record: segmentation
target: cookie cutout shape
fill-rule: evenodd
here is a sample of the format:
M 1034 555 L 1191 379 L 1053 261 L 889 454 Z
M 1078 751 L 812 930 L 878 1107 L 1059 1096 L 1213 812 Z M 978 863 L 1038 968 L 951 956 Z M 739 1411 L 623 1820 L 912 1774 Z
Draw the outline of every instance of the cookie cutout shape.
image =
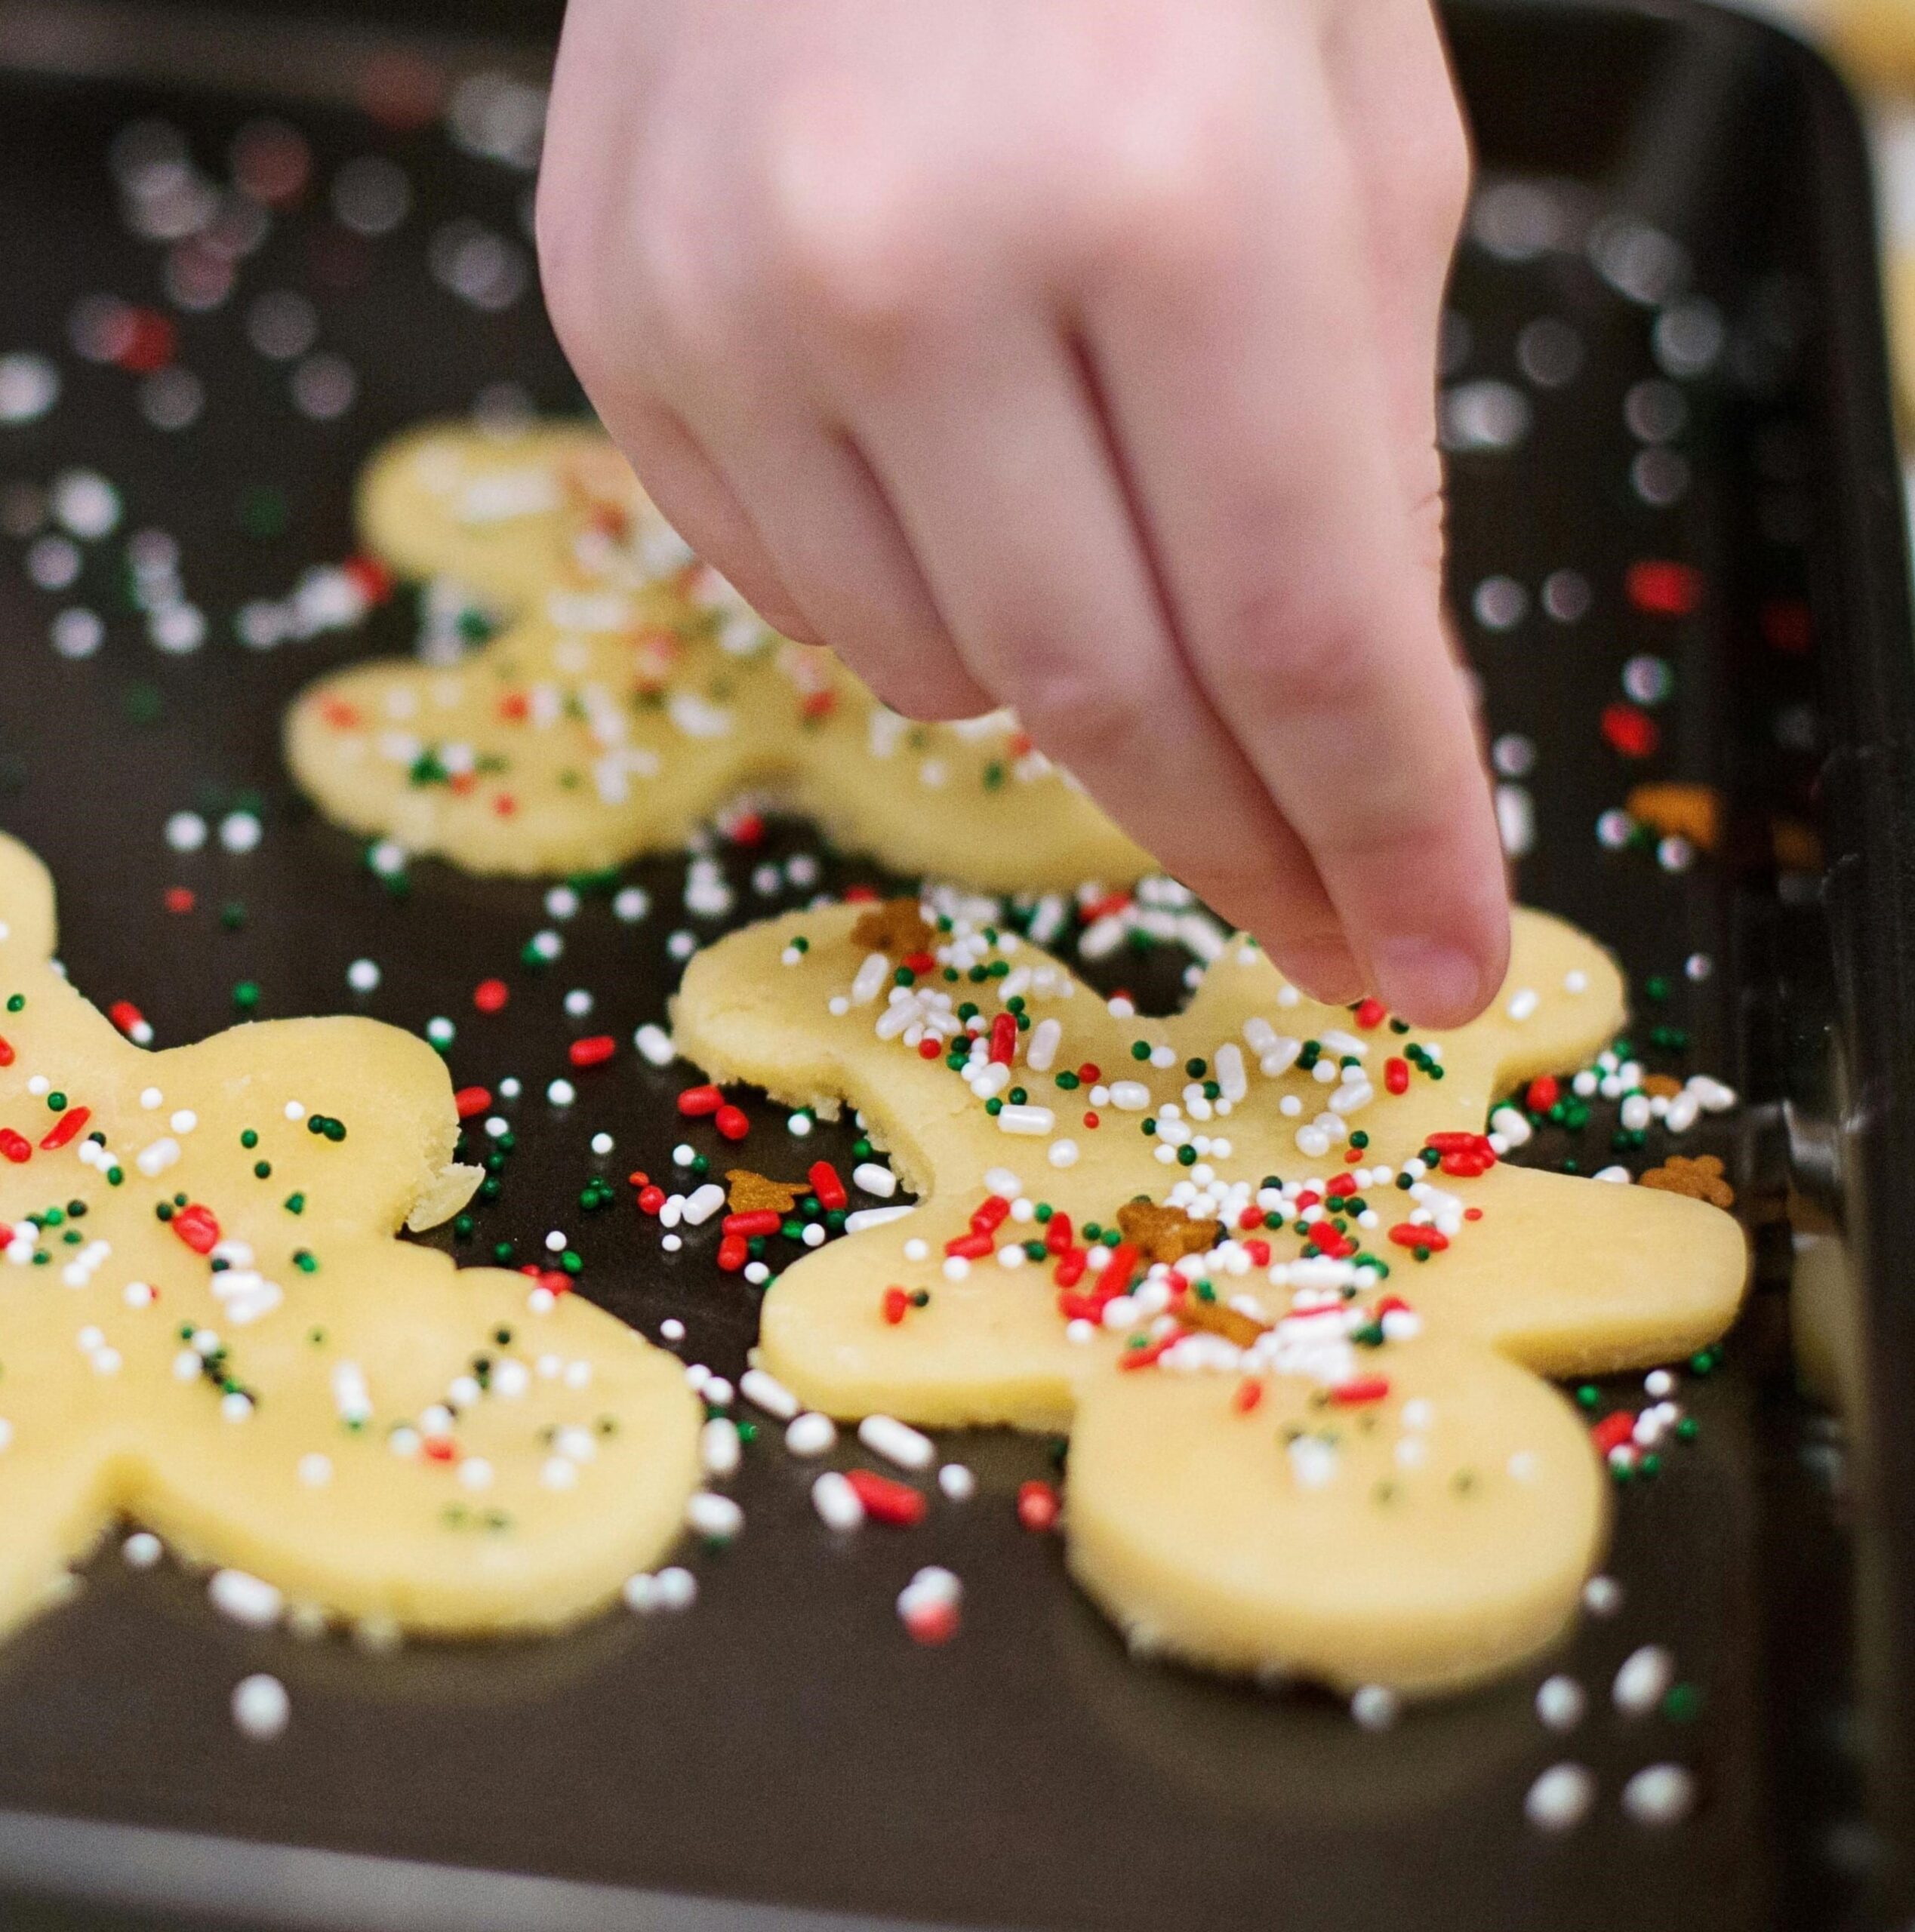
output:
M 691 962 L 674 1011 L 679 1048 L 717 1079 L 747 1081 L 827 1114 L 851 1103 L 921 1203 L 796 1262 L 766 1294 L 760 1343 L 766 1366 L 808 1404 L 845 1417 L 883 1411 L 922 1424 L 1072 1430 L 1067 1521 L 1074 1574 L 1136 1641 L 1213 1666 L 1427 1691 L 1475 1681 L 1544 1647 L 1566 1625 L 1605 1540 L 1607 1487 L 1584 1428 L 1540 1376 L 1596 1373 L 1667 1360 L 1715 1340 L 1733 1319 L 1747 1275 L 1746 1243 L 1734 1220 L 1695 1198 L 1504 1165 L 1482 1127 L 1499 1093 L 1586 1060 L 1623 1023 L 1621 977 L 1602 949 L 1560 921 L 1519 912 L 1508 980 L 1489 1014 L 1446 1035 L 1402 1031 L 1377 1003 L 1327 1008 L 1288 987 L 1253 943 L 1231 941 L 1181 1014 L 1166 1022 L 1125 1017 L 1017 934 L 947 923 L 919 973 L 853 943 L 857 908 L 793 914 L 727 937 Z M 1217 1227 L 1201 1250 L 1184 1228 Z
M 453 1164 L 457 1123 L 446 1070 L 426 1043 L 394 1027 L 349 1017 L 245 1025 L 194 1045 L 152 1053 L 130 1044 L 52 968 L 53 893 L 44 868 L 22 845 L 0 837 L 0 1629 L 29 1616 L 113 1519 L 125 1515 L 152 1527 L 189 1558 L 241 1569 L 329 1614 L 446 1635 L 557 1627 L 596 1607 L 674 1540 L 696 1477 L 697 1413 L 677 1362 L 583 1300 L 503 1269 L 457 1270 L 445 1255 L 393 1238 L 402 1222 L 443 1219 L 469 1195 L 478 1171 Z
M 373 460 L 360 485 L 359 515 L 366 547 L 402 576 L 450 576 L 507 613 L 507 627 L 481 651 L 439 669 L 398 659 L 350 669 L 320 681 L 297 700 L 285 721 L 286 755 L 297 780 L 337 823 L 485 874 L 592 871 L 680 844 L 728 798 L 763 789 L 815 820 L 836 843 L 906 872 L 950 877 L 994 890 L 1067 887 L 1090 878 L 1128 884 L 1149 868 L 1147 858 L 1023 737 L 1008 712 L 953 724 L 918 725 L 885 709 L 827 652 L 779 638 L 684 546 L 602 433 L 585 426 L 550 424 L 502 433 L 460 425 L 432 426 L 398 440 Z

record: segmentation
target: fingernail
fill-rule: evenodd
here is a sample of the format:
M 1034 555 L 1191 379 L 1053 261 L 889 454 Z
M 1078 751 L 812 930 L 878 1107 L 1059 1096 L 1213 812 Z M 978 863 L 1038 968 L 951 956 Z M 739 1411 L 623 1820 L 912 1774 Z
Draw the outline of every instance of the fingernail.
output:
M 1338 941 L 1302 943 L 1285 947 L 1278 963 L 1287 977 L 1316 1000 L 1325 1004 L 1341 1004 L 1360 997 L 1364 991 L 1364 977 L 1351 952 Z
M 1492 991 L 1478 961 L 1463 949 L 1441 941 L 1407 937 L 1385 942 L 1378 946 L 1375 955 L 1378 992 L 1391 1010 L 1419 1025 L 1439 1028 L 1459 1026 L 1477 1016 Z

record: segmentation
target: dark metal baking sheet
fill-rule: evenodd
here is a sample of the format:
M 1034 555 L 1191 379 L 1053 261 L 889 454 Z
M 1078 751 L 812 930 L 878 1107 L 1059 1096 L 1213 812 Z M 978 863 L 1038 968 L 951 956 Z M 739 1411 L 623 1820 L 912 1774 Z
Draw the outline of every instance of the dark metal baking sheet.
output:
M 1655 374 L 1655 308 L 1619 296 L 1586 252 L 1464 249 L 1454 305 L 1468 325 L 1453 380 L 1513 385 L 1532 422 L 1519 446 L 1454 458 L 1453 581 L 1494 733 L 1526 736 L 1538 840 L 1518 868 L 1524 895 L 1579 919 L 1671 988 L 1649 1018 L 1687 1030 L 1676 1066 L 1741 1086 L 1753 1103 L 1713 1142 L 1770 1219 L 1758 1230 L 1760 1286 L 1725 1367 L 1684 1384 L 1703 1429 L 1667 1472 L 1622 1497 L 1610 1569 L 1624 1586 L 1613 1617 L 1588 1620 L 1556 1666 L 1591 1691 L 1592 1715 L 1573 1737 L 1553 1737 L 1530 1703 L 1541 1669 L 1377 1734 L 1325 1698 L 1258 1693 L 1132 1662 L 1070 1588 L 1059 1549 L 1015 1525 L 1017 1484 L 1048 1471 L 1048 1446 L 1002 1435 L 955 1439 L 979 1496 L 922 1530 L 833 1546 L 811 1516 L 809 1471 L 767 1443 L 736 1487 L 747 1529 L 729 1552 L 695 1558 L 701 1595 L 681 1619 L 618 1614 L 551 1643 L 368 1655 L 345 1641 L 257 1634 L 219 1623 L 184 1572 L 134 1574 L 109 1549 L 73 1601 L 0 1647 L 0 1878 L 40 1912 L 150 1907 L 180 1924 L 809 1926 L 800 1913 L 1017 1927 L 1649 1924 L 1741 1928 L 1839 1923 L 1886 1845 L 1864 1811 L 1852 1678 L 1849 1487 L 1840 1429 L 1794 1392 L 1782 1292 L 1791 1241 L 1763 1186 L 1779 1173 L 1776 1114 L 1786 1084 L 1806 1138 L 1825 1095 L 1801 1073 L 1898 987 L 1858 983 L 1894 922 L 1846 928 L 1834 955 L 1798 834 L 1880 866 L 1883 805 L 1853 801 L 1909 713 L 1899 528 L 1884 516 L 1892 485 L 1864 183 L 1845 104 L 1813 59 L 1762 29 L 1705 14 L 1494 5 L 1459 7 L 1451 20 L 1487 178 L 1548 179 L 1601 212 L 1628 214 L 1679 241 L 1734 352 L 1684 386 L 1689 423 L 1676 445 L 1691 467 L 1681 499 L 1655 508 L 1633 489 L 1624 398 Z M 231 988 L 260 987 L 266 1014 L 358 1007 L 414 1027 L 447 1014 L 460 1079 L 527 1082 L 506 1185 L 482 1241 L 574 1229 L 588 1264 L 583 1285 L 648 1333 L 682 1319 L 687 1357 L 734 1373 L 756 1308 L 696 1237 L 674 1258 L 624 1204 L 596 1217 L 577 1205 L 584 1178 L 668 1166 L 681 1077 L 623 1058 L 560 1116 L 536 1097 L 581 1029 L 630 1032 L 663 1016 L 682 860 L 630 869 L 654 910 L 622 924 L 602 896 L 567 924 L 562 963 L 537 977 L 517 962 L 546 919 L 537 888 L 416 866 L 402 897 L 291 795 L 275 751 L 286 698 L 327 665 L 406 647 L 409 601 L 396 599 L 364 630 L 255 653 L 232 641 L 229 620 L 349 549 L 352 476 L 383 435 L 503 382 L 543 409 L 578 401 L 533 297 L 482 310 L 448 292 L 428 266 L 433 235 L 476 220 L 508 248 L 525 249 L 526 176 L 319 100 L 289 63 L 272 95 L 45 72 L 0 75 L 0 346 L 57 355 L 66 392 L 42 423 L 0 430 L 0 490 L 83 464 L 123 494 L 128 521 L 52 598 L 25 581 L 0 538 L 0 818 L 52 864 L 62 894 L 63 952 L 77 982 L 102 1000 L 134 998 L 164 1042 L 197 1037 L 232 1017 Z M 314 192 L 242 266 L 239 293 L 208 313 L 175 316 L 206 408 L 190 428 L 152 429 L 140 413 L 138 379 L 65 347 L 74 304 L 103 292 L 162 306 L 162 251 L 122 224 L 107 162 L 115 134 L 159 115 L 210 169 L 263 113 L 296 124 L 316 159 Z M 1666 870 L 1643 850 L 1611 852 L 1595 823 L 1638 775 L 1676 776 L 1721 788 L 1731 827 L 1723 854 Z M 304 290 L 358 398 L 337 420 L 303 417 L 288 403 L 287 371 L 246 346 L 254 295 Z M 119 605 L 126 532 L 158 526 L 177 537 L 189 595 L 204 604 L 213 638 L 168 657 Z M 378 151 L 405 168 L 417 198 L 393 234 L 367 242 L 327 215 L 324 186 L 343 162 Z M 1675 687 L 1640 768 L 1613 751 L 1597 722 L 1632 657 L 1658 657 Z M 1647 1641 L 1672 1647 L 1701 1713 L 1625 1721 L 1607 1706 L 1617 1664 Z M 965 1578 L 965 1624 L 947 1648 L 906 1640 L 891 1600 L 915 1567 L 947 1562 Z M 1524 1824 L 1522 1799 L 1545 1766 L 1573 1756 L 1597 1772 L 1603 1794 L 1577 1832 L 1547 1839 Z M 1627 566 L 1645 557 L 1695 564 L 1709 594 L 1692 619 L 1651 618 L 1622 595 Z M 257 804 L 266 835 L 256 852 L 168 850 L 171 813 Z M 1627 1777 L 1652 1761 L 1693 1768 L 1695 1815 L 1652 1832 L 1623 1815 Z M 288 1685 L 292 1725 L 269 1746 L 244 1740 L 227 1715 L 232 1684 L 269 1669 Z M 1582 367 L 1557 388 L 1526 381 L 1517 340 L 1526 324 L 1555 315 L 1580 339 Z M 776 825 L 765 848 L 719 849 L 744 917 L 755 865 L 813 847 L 802 827 Z M 63 604 L 108 615 L 105 648 L 69 663 L 47 647 Z M 1588 614 L 1556 623 L 1537 607 L 1550 573 L 1573 570 L 1593 590 Z M 1763 613 L 1807 596 L 1816 652 L 1778 652 Z M 1527 614 L 1506 629 L 1467 617 L 1486 579 L 1524 588 Z M 1883 1161 L 1880 1113 L 1846 1111 L 1852 1174 Z M 773 1166 L 791 1144 L 763 1107 L 745 1152 Z M 497 1022 L 473 1012 L 470 991 L 491 971 L 516 997 Z M 1173 988 L 1178 961 L 1127 955 L 1116 971 Z M 359 42 L 336 42 L 322 94 L 338 97 Z M 347 992 L 349 961 L 380 963 L 378 992 Z M 1605 1121 L 1565 1154 L 1609 1159 Z M 821 1127 L 810 1148 L 842 1158 L 848 1137 Z M 589 1023 L 560 1004 L 568 987 L 592 989 Z M 197 910 L 172 916 L 163 888 L 190 886 Z M 1865 1598 L 1872 1624 L 1895 1615 L 1892 1589 Z M 874 879 L 827 858 L 831 884 Z M 600 1160 L 588 1137 L 604 1128 L 617 1151 Z

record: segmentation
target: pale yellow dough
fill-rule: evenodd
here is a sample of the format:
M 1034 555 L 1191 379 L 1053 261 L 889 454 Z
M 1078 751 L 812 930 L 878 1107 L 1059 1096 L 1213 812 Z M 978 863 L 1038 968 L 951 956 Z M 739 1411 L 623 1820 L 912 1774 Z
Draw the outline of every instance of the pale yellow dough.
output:
M 1746 1241 L 1732 1217 L 1685 1196 L 1501 1164 L 1473 1178 L 1429 1174 L 1442 1197 L 1406 1195 L 1392 1183 L 1434 1133 L 1480 1133 L 1495 1099 L 1525 1080 L 1584 1064 L 1623 1023 L 1621 977 L 1601 949 L 1559 920 L 1519 911 L 1508 980 L 1488 1014 L 1457 1032 L 1400 1036 L 1288 989 L 1254 943 L 1231 940 L 1182 1014 L 1168 1022 L 1114 1017 L 1095 992 L 1030 945 L 944 935 L 925 989 L 996 1012 L 1015 993 L 1027 1003 L 1012 1078 L 1054 1118 L 1040 1134 L 1010 1133 L 944 1061 L 916 1051 L 925 1020 L 882 1038 L 894 976 L 851 939 L 858 907 L 797 913 L 732 935 L 694 958 L 674 1009 L 678 1048 L 716 1078 L 753 1082 L 788 1103 L 855 1107 L 921 1203 L 907 1218 L 865 1229 L 795 1263 L 766 1295 L 761 1341 L 766 1364 L 806 1402 L 843 1417 L 887 1412 L 918 1423 L 1073 1431 L 1067 1514 L 1073 1571 L 1139 1642 L 1230 1670 L 1283 1669 L 1346 1687 L 1372 1681 L 1418 1692 L 1469 1683 L 1537 1652 L 1564 1627 L 1606 1540 L 1606 1482 L 1576 1412 L 1538 1378 L 1645 1366 L 1686 1354 L 1719 1337 L 1734 1318 L 1746 1281 Z M 1115 1367 L 1153 1329 L 1149 1313 L 1071 1339 L 1048 1263 L 975 1259 L 951 1279 L 944 1256 L 1008 1170 L 1022 1203 L 994 1233 L 997 1250 L 1044 1235 L 1036 1203 L 1105 1226 L 1138 1195 L 1211 1217 L 1220 1191 L 1241 1183 L 1224 1233 L 1196 1273 L 1277 1327 L 1261 1358 L 1209 1337 L 1141 1372 Z M 1276 1279 L 1227 1235 L 1265 1175 L 1297 1184 L 1347 1174 L 1345 1131 L 1369 1136 L 1356 1166 L 1381 1224 L 1359 1232 L 1392 1273 L 1358 1288 L 1350 1306 L 1367 1311 L 1387 1291 L 1412 1304 L 1400 1339 L 1312 1352 L 1308 1275 Z M 1347 1034 L 1374 1092 L 1353 1099 L 1327 1149 L 1298 1138 L 1321 1121 L 1332 1088 L 1283 1063 L 1283 1042 Z M 1245 1091 L 1227 1115 L 1202 1119 L 1186 1061 L 1200 1056 L 1218 1076 L 1240 1053 Z M 1421 1265 L 1386 1234 L 1418 1212 L 1448 1220 L 1450 1244 Z M 1413 1040 L 1442 1057 L 1442 1080 L 1416 1073 L 1400 1097 L 1387 1093 L 1382 1063 Z M 941 967 L 979 959 L 1004 965 L 1007 977 L 947 985 Z M 1031 1072 L 1024 1059 L 1046 1020 L 1062 1029 L 1048 1071 Z M 1300 1254 L 1288 1209 L 1280 1230 L 1255 1229 L 1284 1267 Z M 895 1324 L 882 1311 L 891 1286 L 931 1297 Z M 1388 1393 L 1344 1407 L 1335 1392 L 1378 1376 Z M 1187 1168 L 1157 1151 L 1181 1134 L 1202 1159 Z M 1054 1076 L 1089 1062 L 1102 1079 L 1069 1091 Z M 1141 1041 L 1168 1065 L 1136 1060 Z
M 402 437 L 374 460 L 360 485 L 360 518 L 365 546 L 404 577 L 445 576 L 472 589 L 507 616 L 506 628 L 484 648 L 448 666 L 393 659 L 340 672 L 309 688 L 288 712 L 285 744 L 294 775 L 340 824 L 482 873 L 535 874 L 597 869 L 677 845 L 728 798 L 761 792 L 814 819 L 842 849 L 870 854 L 894 868 L 1002 891 L 1063 888 L 1091 878 L 1126 884 L 1150 868 L 1147 858 L 1022 737 L 1008 712 L 958 724 L 919 726 L 886 709 L 828 653 L 777 638 L 682 546 L 603 435 L 584 425 L 547 425 L 505 433 L 441 424 Z
M 575 1296 L 536 1294 L 526 1276 L 497 1269 L 456 1270 L 445 1255 L 393 1238 L 423 1202 L 442 1219 L 469 1195 L 478 1171 L 453 1164 L 457 1122 L 446 1070 L 425 1043 L 395 1028 L 351 1017 L 245 1025 L 195 1045 L 152 1053 L 131 1044 L 52 968 L 53 897 L 45 869 L 17 842 L 0 838 L 0 1221 L 9 1229 L 0 1280 L 0 1629 L 29 1616 L 115 1518 L 148 1525 L 191 1559 L 239 1568 L 279 1587 L 288 1602 L 423 1632 L 459 1634 L 558 1627 L 595 1609 L 673 1541 L 697 1475 L 697 1411 L 676 1361 Z M 229 1390 L 198 1367 L 196 1342 L 223 1347 Z M 59 1147 L 42 1143 L 83 1108 L 88 1116 Z M 344 1123 L 343 1140 L 311 1131 L 313 1115 Z M 27 1216 L 58 1208 L 62 1220 L 35 1229 Z M 157 1218 L 182 1197 L 196 1213 Z

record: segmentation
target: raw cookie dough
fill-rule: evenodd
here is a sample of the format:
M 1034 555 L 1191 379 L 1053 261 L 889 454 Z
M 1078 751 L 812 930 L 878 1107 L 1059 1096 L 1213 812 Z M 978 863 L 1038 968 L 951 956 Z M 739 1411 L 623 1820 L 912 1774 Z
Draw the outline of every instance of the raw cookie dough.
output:
M 585 1302 L 503 1269 L 456 1270 L 445 1255 L 393 1238 L 408 1216 L 444 1219 L 469 1195 L 479 1171 L 453 1164 L 457 1123 L 446 1071 L 426 1044 L 394 1027 L 349 1017 L 243 1025 L 198 1044 L 150 1053 L 131 1044 L 53 969 L 54 898 L 45 868 L 20 844 L 0 839 L 0 1630 L 31 1615 L 116 1516 L 136 1518 L 192 1560 L 239 1568 L 331 1615 L 444 1634 L 556 1627 L 594 1610 L 673 1542 L 697 1476 L 697 1411 L 677 1362 Z
M 1482 1128 L 1497 1096 L 1538 1075 L 1578 1066 L 1609 1043 L 1624 1018 L 1621 977 L 1599 947 L 1559 920 L 1519 912 L 1509 978 L 1488 1014 L 1445 1035 L 1402 1030 L 1378 1006 L 1325 1008 L 1287 986 L 1254 943 L 1230 941 L 1182 1015 L 1166 1022 L 1123 1017 L 1016 934 L 937 921 L 901 902 L 811 909 L 737 933 L 694 958 L 674 1010 L 678 1048 L 710 1072 L 830 1113 L 848 1101 L 922 1203 L 797 1262 L 766 1294 L 761 1343 L 765 1365 L 808 1404 L 845 1417 L 882 1411 L 923 1424 L 1073 1430 L 1067 1521 L 1074 1573 L 1137 1641 L 1215 1666 L 1430 1691 L 1479 1679 L 1541 1650 L 1566 1626 L 1606 1536 L 1606 1484 L 1584 1426 L 1538 1376 L 1593 1373 L 1662 1361 L 1712 1342 L 1734 1318 L 1747 1269 L 1740 1226 L 1699 1199 L 1501 1164 Z
M 480 651 L 439 669 L 396 659 L 335 673 L 302 694 L 285 722 L 288 760 L 302 786 L 340 824 L 485 874 L 592 871 L 679 845 L 727 798 L 759 788 L 815 819 L 842 848 L 870 853 L 893 867 L 1002 891 L 1134 881 L 1149 862 L 1063 774 L 1029 746 L 1008 712 L 950 725 L 916 725 L 884 707 L 827 652 L 778 638 L 683 546 L 602 435 L 584 426 L 546 425 L 503 434 L 445 424 L 408 435 L 374 459 L 361 484 L 360 516 L 367 547 L 404 577 L 450 576 L 508 614 L 507 628 Z

